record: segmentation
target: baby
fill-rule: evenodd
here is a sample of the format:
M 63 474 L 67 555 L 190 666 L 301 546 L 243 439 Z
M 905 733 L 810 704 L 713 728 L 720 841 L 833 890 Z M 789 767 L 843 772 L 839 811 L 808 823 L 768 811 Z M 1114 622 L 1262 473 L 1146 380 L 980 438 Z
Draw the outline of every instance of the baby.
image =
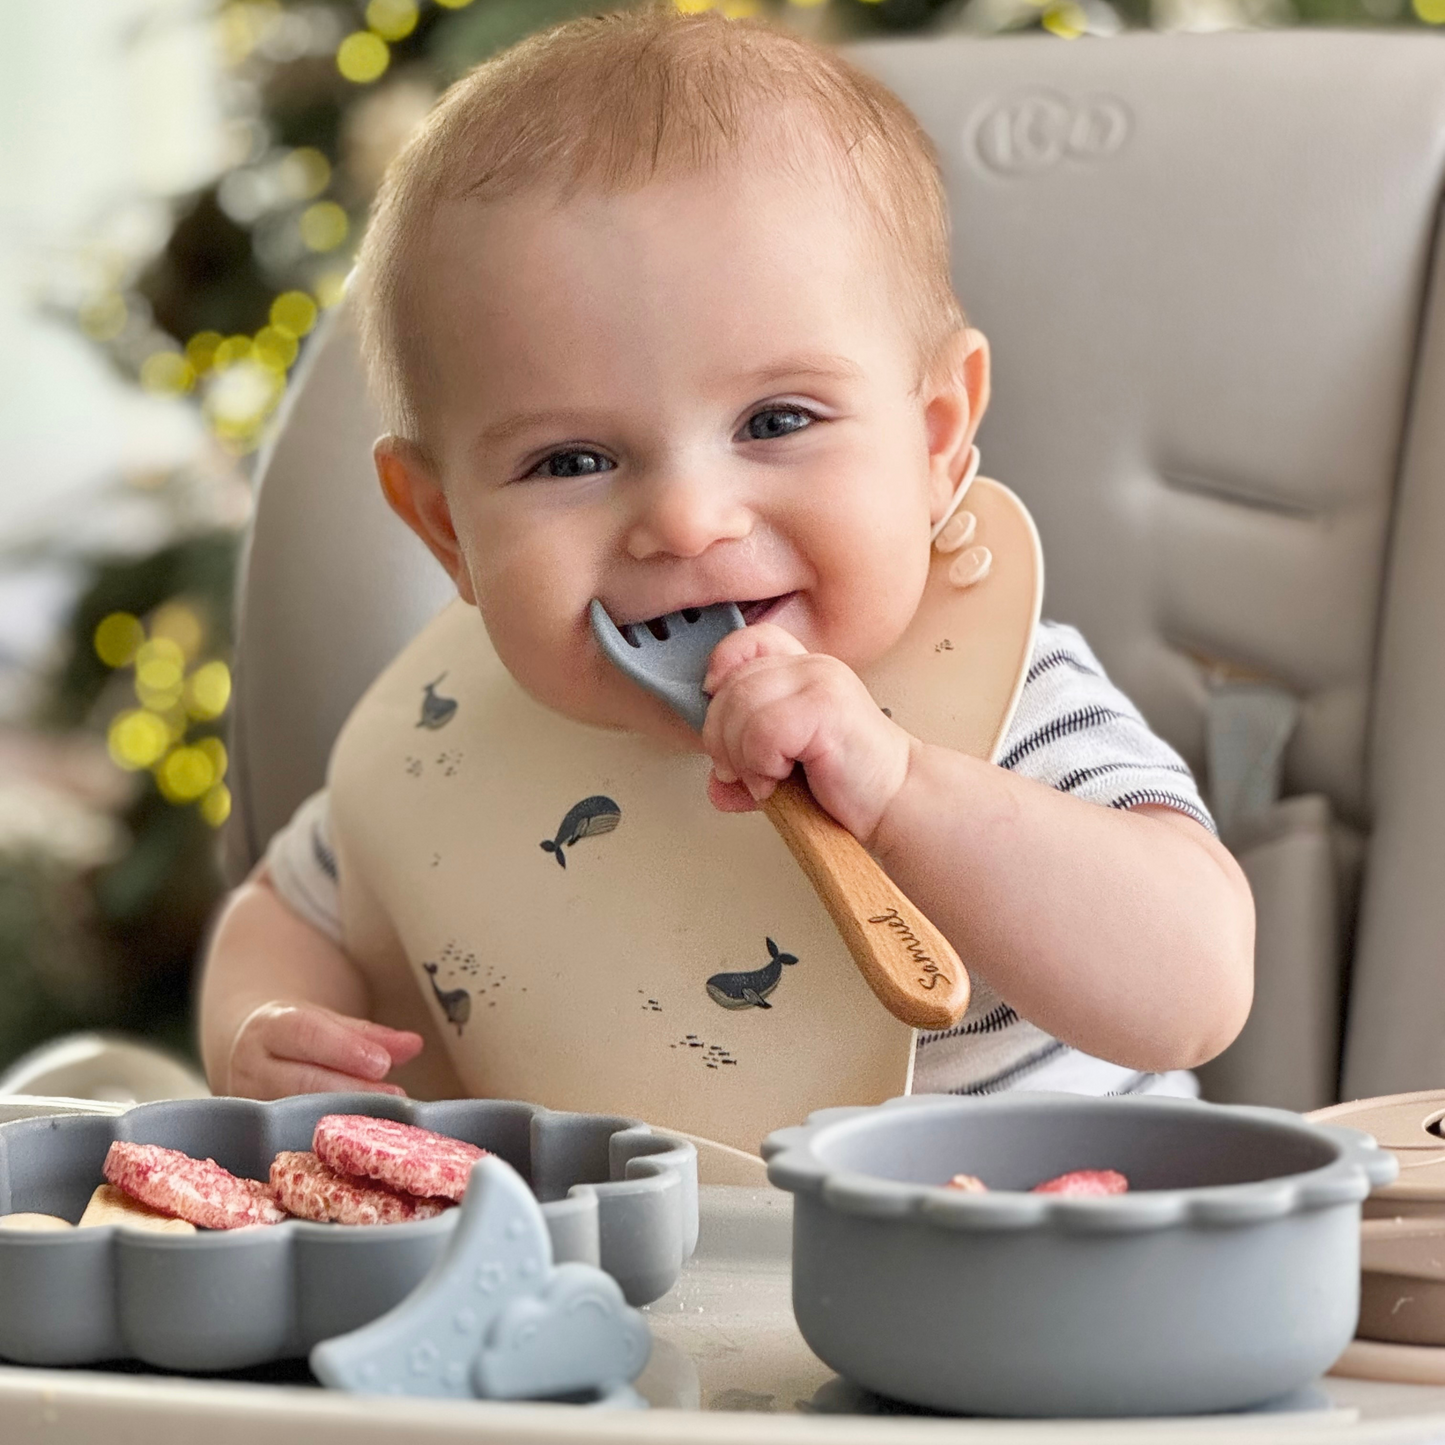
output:
M 577 21 L 520 45 L 460 81 L 394 164 L 375 208 L 355 287 L 365 356 L 391 430 L 374 449 L 384 495 L 452 577 L 459 595 L 442 644 L 407 651 L 347 725 L 331 773 L 350 793 L 310 799 L 227 907 L 210 947 L 201 999 L 202 1051 L 216 1092 L 262 1097 L 341 1088 L 439 1095 L 506 1091 L 582 1108 L 554 1079 L 582 1079 L 594 1106 L 630 1113 L 703 1087 L 724 1091 L 776 1067 L 788 1083 L 734 1131 L 745 1146 L 818 1103 L 867 1102 L 838 1060 L 882 1039 L 909 1059 L 914 1089 L 980 1094 L 1017 1086 L 1090 1092 L 1193 1092 L 1190 1068 L 1224 1049 L 1244 1024 L 1252 993 L 1253 906 L 1241 871 L 1219 843 L 1187 769 L 1112 686 L 1077 631 L 1041 622 L 997 764 L 895 721 L 862 681 L 901 647 L 929 585 L 932 534 L 968 475 L 989 391 L 989 352 L 950 289 L 946 204 L 933 151 L 903 103 L 836 54 L 765 26 L 663 8 Z M 973 1004 L 958 1027 L 912 1038 L 840 970 L 825 977 L 821 934 L 802 947 L 758 913 L 732 955 L 728 903 L 687 897 L 670 925 L 674 957 L 612 937 L 646 925 L 617 859 L 647 823 L 623 783 L 652 769 L 686 785 L 654 857 L 744 836 L 752 850 L 779 846 L 761 821 L 719 816 L 752 811 L 798 766 L 820 806 L 854 835 L 952 943 L 973 977 Z M 749 623 L 716 647 L 704 686 L 712 700 L 701 737 L 604 659 L 588 627 L 593 597 L 622 625 L 730 599 Z M 446 823 L 415 746 L 481 727 L 444 794 L 466 825 Z M 707 998 L 703 976 L 766 965 L 786 980 L 770 999 L 758 993 Z M 491 843 L 535 797 L 546 827 L 524 819 L 515 859 Z M 588 944 L 535 946 L 558 919 Z M 795 1000 L 842 1010 L 813 1033 Z M 485 729 L 505 724 L 519 740 L 501 763 Z M 535 847 L 577 796 L 570 836 Z M 555 775 L 583 757 L 565 800 Z M 653 1014 L 683 1021 L 644 1039 Z M 489 854 L 456 863 L 471 837 Z M 668 1073 L 699 1057 L 712 1073 Z

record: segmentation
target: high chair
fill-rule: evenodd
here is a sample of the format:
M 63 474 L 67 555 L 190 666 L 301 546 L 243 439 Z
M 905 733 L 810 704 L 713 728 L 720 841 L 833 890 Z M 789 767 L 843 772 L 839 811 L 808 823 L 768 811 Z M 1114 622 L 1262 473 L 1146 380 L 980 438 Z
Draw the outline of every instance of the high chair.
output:
M 953 206 L 956 288 L 993 346 L 997 397 L 980 436 L 985 471 L 1019 491 L 1039 521 L 1048 569 L 1045 615 L 1078 625 L 1119 684 L 1204 778 L 1224 837 L 1245 864 L 1260 912 L 1257 1008 L 1244 1036 L 1204 1077 L 1210 1096 L 1307 1108 L 1336 1098 L 1439 1086 L 1445 1067 L 1445 1001 L 1434 965 L 1445 929 L 1445 786 L 1430 753 L 1444 696 L 1445 576 L 1433 556 L 1445 536 L 1445 414 L 1431 402 L 1445 375 L 1445 319 L 1437 227 L 1445 149 L 1445 52 L 1423 35 L 1298 32 L 1201 36 L 1136 34 L 1109 41 L 940 37 L 862 45 L 854 53 L 911 104 L 939 145 Z M 825 1411 L 857 1408 L 840 1380 L 823 1384 L 792 1326 L 787 1287 L 788 1214 L 780 1191 L 706 1190 L 701 1261 L 717 1263 L 726 1288 L 709 1295 L 701 1273 L 656 1308 L 658 1396 L 715 1411 L 705 1421 L 661 1409 L 620 1424 L 551 1405 L 531 1413 L 341 1397 L 265 1386 L 0 1369 L 5 1439 L 63 1445 L 105 1432 L 181 1441 L 287 1426 L 318 1438 L 469 1438 L 791 1440 L 966 1438 L 999 1425 L 928 1420 L 831 1421 Z M 380 424 L 364 392 L 351 321 L 342 309 L 313 342 L 261 474 L 240 599 L 228 867 L 238 880 L 323 774 L 338 727 L 370 680 L 448 598 L 450 583 L 381 501 L 369 454 Z M 1329 1380 L 1285 1414 L 1218 1421 L 1252 1440 L 1427 1439 L 1445 1429 L 1445 1392 Z M 1191 1422 L 1137 1422 L 1139 1441 L 1195 1439 Z M 1077 1426 L 1042 1421 L 1022 1428 L 1029 1439 L 1072 1440 Z M 726 1412 L 797 1409 L 811 1412 L 790 1421 Z
M 991 338 L 997 384 L 980 439 L 985 471 L 1019 491 L 1039 522 L 1046 561 L 1045 616 L 1078 624 L 1115 679 L 1196 770 L 1255 890 L 1259 919 L 1256 1008 L 1242 1038 L 1203 1075 L 1210 1097 L 1301 1107 L 1437 1084 L 1445 1065 L 1445 1004 L 1433 967 L 1445 928 L 1445 783 L 1429 763 L 1445 681 L 1438 654 L 1445 586 L 1432 555 L 1445 526 L 1440 479 L 1445 430 L 1430 399 L 1445 364 L 1435 231 L 1445 138 L 1445 59 L 1421 36 L 1298 32 L 1201 37 L 1135 34 L 1104 43 L 943 37 L 864 45 L 856 55 L 911 104 L 939 147 L 953 204 L 955 284 L 971 319 Z M 276 441 L 265 458 L 239 605 L 229 864 L 238 877 L 321 778 L 336 730 L 369 680 L 448 597 L 448 579 L 383 505 L 368 454 L 380 424 L 364 392 L 350 319 L 337 314 L 313 347 Z

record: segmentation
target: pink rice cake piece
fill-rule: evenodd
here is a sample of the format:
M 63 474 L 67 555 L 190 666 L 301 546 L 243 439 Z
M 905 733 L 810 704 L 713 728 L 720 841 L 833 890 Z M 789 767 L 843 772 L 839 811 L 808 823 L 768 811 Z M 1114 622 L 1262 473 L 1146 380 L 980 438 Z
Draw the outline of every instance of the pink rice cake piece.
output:
M 1081 1170 L 1064 1174 L 1035 1186 L 1032 1192 L 1078 1197 L 1099 1197 L 1127 1193 L 1129 1188 L 1127 1178 L 1115 1170 Z
M 312 1152 L 282 1151 L 271 1164 L 270 1182 L 282 1207 L 296 1217 L 317 1222 L 332 1222 L 344 1225 L 395 1224 L 434 1217 L 455 1206 L 449 1199 L 429 1198 L 400 1193 L 385 1186 L 332 1170 Z
M 462 1201 L 473 1164 L 489 1152 L 473 1145 L 415 1126 L 371 1116 L 331 1115 L 320 1118 L 313 1134 L 313 1149 L 320 1160 L 338 1173 L 375 1179 L 397 1191 L 417 1196 Z
M 280 1223 L 287 1217 L 276 1201 L 268 1184 L 235 1176 L 210 1159 L 198 1160 L 180 1151 L 157 1146 L 113 1141 L 102 1168 L 106 1180 L 130 1197 L 158 1211 L 203 1228 L 219 1230 Z

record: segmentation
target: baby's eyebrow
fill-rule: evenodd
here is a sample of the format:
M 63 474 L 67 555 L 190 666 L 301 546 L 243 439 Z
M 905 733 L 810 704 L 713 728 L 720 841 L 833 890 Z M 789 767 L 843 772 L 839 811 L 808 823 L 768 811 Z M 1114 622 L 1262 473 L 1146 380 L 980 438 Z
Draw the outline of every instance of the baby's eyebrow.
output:
M 810 377 L 835 380 L 861 380 L 864 374 L 862 368 L 845 356 L 830 354 L 803 354 L 786 358 L 737 378 L 738 382 L 764 387 L 779 381 L 796 377 Z

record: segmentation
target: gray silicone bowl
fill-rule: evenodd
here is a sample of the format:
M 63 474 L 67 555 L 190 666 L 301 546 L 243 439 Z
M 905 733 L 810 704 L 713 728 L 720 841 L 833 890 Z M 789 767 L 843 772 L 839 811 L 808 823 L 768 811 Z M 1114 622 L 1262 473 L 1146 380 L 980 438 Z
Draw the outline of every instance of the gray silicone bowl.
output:
M 1353 1335 L 1358 1310 L 1360 1204 L 1372 1188 L 1394 1179 L 1397 1162 L 1359 1131 L 1313 1125 L 1280 1110 L 1213 1106 L 1186 1100 L 1036 1094 L 975 1100 L 923 1095 L 871 1108 L 825 1110 L 764 1143 L 771 1183 L 794 1194 L 793 1305 L 808 1346 L 840 1374 L 882 1395 L 947 1412 L 1027 1416 L 1106 1416 L 1211 1412 L 1254 1406 L 1313 1380 L 1333 1363 Z M 1075 1199 L 1023 1192 L 1068 1170 L 1120 1169 L 1132 1183 L 1127 1195 Z M 940 1187 L 957 1172 L 977 1175 L 996 1192 L 966 1193 Z
M 317 1342 L 354 1330 L 389 1310 L 415 1288 L 446 1245 L 458 1218 L 455 1209 L 432 1219 L 397 1225 L 348 1227 L 291 1220 L 271 1227 L 177 1235 L 114 1226 L 53 1233 L 0 1232 L 0 1358 L 35 1365 L 83 1364 L 132 1358 L 175 1371 L 221 1371 L 306 1355 Z M 102 1175 L 102 1163 L 113 1139 L 167 1146 L 216 1161 L 237 1175 L 264 1180 L 276 1152 L 309 1148 L 316 1120 L 327 1113 L 362 1113 L 418 1124 L 487 1148 L 518 1170 L 540 1199 L 556 1261 L 602 1265 L 637 1305 L 669 1290 L 698 1235 L 695 1147 L 628 1119 L 556 1112 L 526 1103 L 474 1100 L 423 1103 L 364 1093 L 299 1096 L 269 1104 L 237 1099 L 195 1099 L 140 1105 L 118 1116 L 66 1115 L 0 1124 L 0 1213 L 35 1211 L 77 1220 Z

